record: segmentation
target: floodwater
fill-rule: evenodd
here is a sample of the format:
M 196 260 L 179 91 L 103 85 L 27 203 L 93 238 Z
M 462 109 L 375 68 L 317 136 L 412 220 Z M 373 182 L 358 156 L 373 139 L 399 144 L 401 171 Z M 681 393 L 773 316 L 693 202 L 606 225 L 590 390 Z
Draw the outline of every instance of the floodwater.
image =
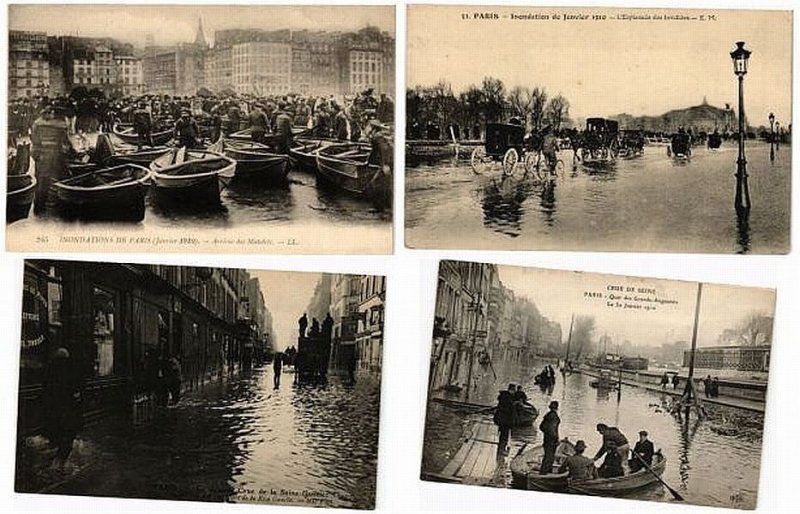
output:
M 290 226 L 294 223 L 310 224 L 323 229 L 327 226 L 368 227 L 389 227 L 392 219 L 391 209 L 377 207 L 368 199 L 357 197 L 318 182 L 313 172 L 295 167 L 289 173 L 288 184 L 274 184 L 235 178 L 228 187 L 222 190 L 219 204 L 197 203 L 188 203 L 157 196 L 152 190 L 148 192 L 144 219 L 133 224 L 148 228 L 177 227 L 184 225 L 193 227 L 220 228 L 243 226 Z M 31 212 L 29 219 L 19 221 L 14 225 L 51 224 L 70 226 L 71 222 L 59 219 L 57 215 L 41 217 Z M 132 225 L 128 222 L 87 221 L 98 228 Z
M 496 379 L 489 366 L 479 368 L 477 385 L 470 393 L 469 402 L 491 405 L 495 403 L 498 392 L 510 383 L 523 384 L 530 401 L 541 413 L 532 427 L 512 430 L 510 457 L 514 456 L 525 443 L 533 445 L 542 443 L 537 427 L 551 400 L 559 400 L 560 438 L 568 437 L 573 442 L 583 438 L 588 447 L 586 454 L 591 457 L 600 446 L 602 438 L 596 431 L 595 425 L 601 422 L 618 427 L 634 445 L 640 430 L 647 430 L 653 443 L 668 459 L 663 479 L 680 493 L 689 503 L 733 508 L 752 509 L 756 506 L 762 443 L 763 415 L 708 405 L 709 417 L 698 423 L 693 414 L 688 423 L 668 413 L 671 397 L 624 385 L 618 403 L 616 391 L 606 392 L 590 388 L 590 377 L 576 373 L 565 377 L 558 373 L 555 387 L 548 391 L 533 385 L 533 377 L 545 363 L 540 361 L 536 367 L 524 368 L 520 366 L 495 364 Z M 459 444 L 453 439 L 455 425 L 460 436 L 460 423 L 475 417 L 448 405 L 434 402 L 430 404 L 426 421 L 425 453 L 429 467 L 440 466 Z M 669 492 L 658 484 L 639 491 L 629 498 L 658 501 L 674 501 Z M 435 473 L 441 469 L 425 469 Z
M 176 407 L 170 407 L 153 422 L 131 434 L 113 434 L 93 437 L 107 455 L 105 464 L 61 485 L 55 492 L 63 494 L 245 503 L 264 503 L 365 509 L 374 508 L 376 485 L 380 390 L 378 380 L 361 377 L 354 385 L 333 375 L 324 383 L 294 384 L 294 373 L 283 373 L 280 388 L 274 388 L 272 367 L 264 367 L 224 384 L 213 384 L 182 399 Z
M 559 178 L 541 185 L 526 177 L 520 165 L 511 178 L 503 179 L 500 165 L 481 175 L 473 174 L 468 160 L 448 159 L 406 168 L 406 241 L 410 247 L 527 250 L 566 250 L 736 253 L 785 253 L 789 252 L 791 146 L 782 145 L 777 149 L 760 142 L 748 142 L 746 148 L 752 208 L 748 217 L 737 216 L 734 204 L 737 146 L 728 143 L 715 152 L 701 147 L 695 149 L 690 162 L 680 162 L 669 159 L 663 146 L 647 146 L 644 155 L 627 160 L 621 159 L 606 168 L 590 168 L 580 163 L 573 169 L 572 151 L 562 151 L 558 157 L 565 162 L 565 173 Z

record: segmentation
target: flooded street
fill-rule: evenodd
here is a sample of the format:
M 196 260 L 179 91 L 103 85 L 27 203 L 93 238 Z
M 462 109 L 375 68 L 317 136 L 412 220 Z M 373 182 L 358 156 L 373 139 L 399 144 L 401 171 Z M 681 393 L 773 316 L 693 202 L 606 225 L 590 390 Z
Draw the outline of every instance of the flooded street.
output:
M 567 437 L 573 442 L 583 438 L 588 446 L 586 456 L 593 456 L 602 443 L 594 425 L 601 422 L 618 427 L 633 445 L 640 430 L 647 430 L 653 443 L 668 459 L 663 479 L 683 495 L 688 502 L 706 505 L 752 509 L 756 506 L 761 450 L 762 415 L 709 405 L 709 417 L 698 424 L 693 416 L 688 425 L 667 412 L 672 398 L 665 394 L 649 392 L 640 388 L 623 386 L 619 403 L 615 393 L 590 388 L 590 377 L 577 373 L 565 377 L 558 373 L 555 387 L 550 392 L 533 385 L 533 377 L 545 363 L 540 362 L 530 369 L 512 365 L 496 365 L 496 381 L 490 371 L 482 369 L 481 386 L 472 390 L 467 402 L 494 405 L 498 391 L 505 388 L 509 382 L 523 384 L 531 402 L 540 412 L 532 428 L 512 429 L 510 457 L 514 457 L 524 444 L 542 444 L 538 426 L 550 400 L 560 401 L 560 438 Z M 426 443 L 423 471 L 437 472 L 459 444 L 463 423 L 468 420 L 491 419 L 491 414 L 471 414 L 450 405 L 435 402 L 430 404 L 426 421 Z M 665 501 L 674 501 L 669 493 L 659 484 L 637 492 L 632 498 Z
M 290 504 L 332 507 L 370 508 L 374 499 L 378 441 L 379 383 L 366 379 L 353 385 L 332 375 L 327 383 L 293 384 L 294 373 L 283 373 L 280 389 L 273 388 L 273 369 L 264 367 L 224 384 L 211 384 L 198 393 L 187 395 L 175 408 L 170 408 L 151 424 L 131 434 L 106 436 L 102 443 L 106 465 L 92 469 L 53 491 L 59 493 L 125 497 Z
M 689 162 L 676 162 L 666 156 L 666 147 L 647 146 L 642 157 L 619 161 L 606 169 L 593 169 L 580 164 L 572 170 L 572 151 L 560 151 L 559 158 L 565 162 L 565 175 L 546 185 L 533 184 L 520 165 L 510 179 L 502 180 L 501 166 L 497 163 L 489 173 L 478 176 L 473 173 L 468 160 L 447 160 L 406 168 L 406 212 L 407 244 L 412 247 L 559 250 L 612 250 L 624 251 L 742 253 L 784 253 L 789 250 L 791 146 L 782 145 L 770 160 L 770 146 L 763 143 L 747 142 L 747 155 L 752 207 L 749 219 L 737 219 L 734 202 L 737 147 L 729 143 L 716 152 L 698 146 Z

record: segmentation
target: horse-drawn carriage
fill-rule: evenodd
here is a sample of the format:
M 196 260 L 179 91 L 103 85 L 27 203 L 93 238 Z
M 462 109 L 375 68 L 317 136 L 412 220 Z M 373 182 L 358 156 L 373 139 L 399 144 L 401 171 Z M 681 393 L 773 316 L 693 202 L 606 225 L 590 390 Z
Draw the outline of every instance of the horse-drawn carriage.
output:
M 538 153 L 533 148 L 530 141 L 525 138 L 525 128 L 522 124 L 512 123 L 491 123 L 486 125 L 486 136 L 484 145 L 475 148 L 471 155 L 470 161 L 473 172 L 480 175 L 486 172 L 496 163 L 501 163 L 503 174 L 507 176 L 512 175 L 517 165 L 523 160 L 526 171 L 535 167 L 539 159 Z
M 607 164 L 615 161 L 619 154 L 620 147 L 618 122 L 612 120 L 601 118 L 587 118 L 586 123 L 586 128 L 583 134 L 580 146 L 581 158 L 584 164 L 588 165 L 599 164 Z
M 670 146 L 667 149 L 667 155 L 678 161 L 684 161 L 690 159 L 692 151 L 692 138 L 690 134 L 680 129 L 679 132 L 671 136 Z
M 631 158 L 644 154 L 645 138 L 642 130 L 628 130 L 622 130 L 619 137 L 620 147 L 618 155 L 623 158 Z

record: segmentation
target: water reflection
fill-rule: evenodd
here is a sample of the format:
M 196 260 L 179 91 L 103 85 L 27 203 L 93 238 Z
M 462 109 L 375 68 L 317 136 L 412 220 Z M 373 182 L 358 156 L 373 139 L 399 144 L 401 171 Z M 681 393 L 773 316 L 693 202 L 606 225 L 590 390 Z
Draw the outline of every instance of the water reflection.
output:
M 748 412 L 723 410 L 709 413 L 707 420 L 699 421 L 695 413 L 688 417 L 674 411 L 672 396 L 623 385 L 619 394 L 589 387 L 590 378 L 582 374 L 558 375 L 554 389 L 541 390 L 533 384 L 533 378 L 543 363 L 526 366 L 515 363 L 496 362 L 497 379 L 489 375 L 481 375 L 481 383 L 469 401 L 493 405 L 498 392 L 510 383 L 523 384 L 531 403 L 543 412 L 551 399 L 560 399 L 561 435 L 573 441 L 584 439 L 588 445 L 587 454 L 593 454 L 602 443 L 594 427 L 600 422 L 616 426 L 633 441 L 639 430 L 647 430 L 655 445 L 668 459 L 663 478 L 669 484 L 682 490 L 687 501 L 697 504 L 751 508 L 755 506 L 760 466 L 762 415 Z M 453 424 L 453 419 L 441 413 L 442 409 L 430 409 L 426 422 L 426 462 L 434 463 L 436 450 L 448 447 L 441 434 L 433 435 L 434 430 L 447 431 L 440 420 Z M 514 455 L 522 445 L 538 444 L 541 437 L 536 428 L 538 420 L 532 429 L 512 430 L 510 456 Z M 662 501 L 674 501 L 657 482 L 651 487 L 635 493 L 634 498 Z M 452 452 L 458 445 L 447 448 Z
M 697 148 L 690 161 L 677 164 L 664 154 L 663 148 L 647 147 L 645 154 L 634 159 L 619 159 L 614 166 L 596 168 L 577 162 L 577 169 L 566 171 L 549 191 L 537 184 L 530 189 L 520 168 L 509 181 L 502 181 L 499 167 L 483 176 L 475 176 L 466 160 L 453 164 L 450 159 L 406 170 L 406 215 L 407 239 L 412 246 L 459 248 L 487 247 L 487 235 L 492 246 L 498 249 L 553 249 L 665 251 L 697 251 L 717 253 L 748 252 L 771 253 L 785 252 L 789 249 L 790 203 L 790 162 L 775 148 L 774 162 L 770 161 L 770 145 L 754 143 L 748 146 L 750 180 L 753 208 L 748 224 L 748 244 L 740 244 L 737 219 L 729 214 L 736 187 L 732 179 L 736 164 L 736 147 L 727 144 L 715 151 Z

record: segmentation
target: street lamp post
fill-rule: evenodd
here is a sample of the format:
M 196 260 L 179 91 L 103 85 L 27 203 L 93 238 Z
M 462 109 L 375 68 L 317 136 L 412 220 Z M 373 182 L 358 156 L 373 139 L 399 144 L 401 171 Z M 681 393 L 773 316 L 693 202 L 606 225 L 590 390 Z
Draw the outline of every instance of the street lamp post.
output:
M 745 149 L 745 122 L 743 81 L 747 71 L 748 60 L 752 52 L 744 48 L 745 43 L 742 40 L 736 43 L 737 48 L 730 53 L 734 69 L 734 73 L 738 78 L 739 116 L 739 152 L 737 162 L 736 185 L 735 206 L 736 210 L 740 212 L 749 211 L 751 206 L 747 176 Z

